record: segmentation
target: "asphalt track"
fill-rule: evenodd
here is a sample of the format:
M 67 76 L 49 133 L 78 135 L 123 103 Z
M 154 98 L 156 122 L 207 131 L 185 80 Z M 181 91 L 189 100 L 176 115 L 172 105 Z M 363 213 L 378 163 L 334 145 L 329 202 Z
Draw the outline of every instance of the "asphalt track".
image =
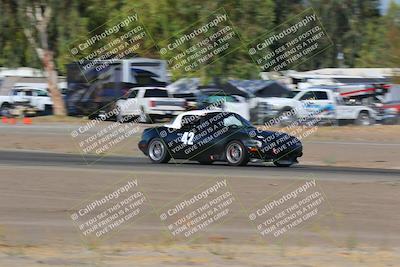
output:
M 193 174 L 197 173 L 214 175 L 221 172 L 225 175 L 240 175 L 245 176 L 249 175 L 259 178 L 275 176 L 290 177 L 311 174 L 328 179 L 339 180 L 343 179 L 347 180 L 351 179 L 374 180 L 400 180 L 400 170 L 388 169 L 360 168 L 320 166 L 304 165 L 300 164 L 287 168 L 280 168 L 276 167 L 271 164 L 251 163 L 247 166 L 241 167 L 232 167 L 223 162 L 210 165 L 201 165 L 196 162 L 182 160 L 178 161 L 171 160 L 168 164 L 152 164 L 147 158 L 143 157 L 106 156 L 100 157 L 92 155 L 67 154 L 29 151 L 14 151 L 0 150 L 0 164 L 11 166 L 54 166 L 76 168 L 85 168 L 93 170 L 109 169 L 129 171 L 145 171 L 149 170 L 164 173 L 189 173 Z
M 315 234 L 313 225 L 327 228 L 330 237 L 334 238 L 336 244 L 344 244 L 352 235 L 356 234 L 359 242 L 371 245 L 383 244 L 397 246 L 400 242 L 400 231 L 398 207 L 399 203 L 400 170 L 315 166 L 299 164 L 289 168 L 279 168 L 272 165 L 253 164 L 243 167 L 233 167 L 223 163 L 208 165 L 201 165 L 195 162 L 183 161 L 166 164 L 153 164 L 145 157 L 106 156 L 102 158 L 82 155 L 16 150 L 0 150 L 0 223 L 6 231 L 5 240 L 9 242 L 16 242 L 34 244 L 79 244 L 81 239 L 70 217 L 70 211 L 89 202 L 97 196 L 113 191 L 119 181 L 135 178 L 139 180 L 152 205 L 153 209 L 146 209 L 146 216 L 112 236 L 111 242 L 163 242 L 165 227 L 158 218 L 166 209 L 168 203 L 182 199 L 191 192 L 196 193 L 200 185 L 214 182 L 218 179 L 226 179 L 232 191 L 238 199 L 230 220 L 220 226 L 213 227 L 200 235 L 204 243 L 213 236 L 222 236 L 233 243 L 252 242 L 259 238 L 246 214 L 267 198 L 281 194 L 290 186 L 301 184 L 306 180 L 315 179 L 326 195 L 327 201 L 333 205 L 321 207 L 322 216 L 288 235 L 288 240 L 295 242 L 304 238 L 318 244 L 325 244 L 320 235 Z

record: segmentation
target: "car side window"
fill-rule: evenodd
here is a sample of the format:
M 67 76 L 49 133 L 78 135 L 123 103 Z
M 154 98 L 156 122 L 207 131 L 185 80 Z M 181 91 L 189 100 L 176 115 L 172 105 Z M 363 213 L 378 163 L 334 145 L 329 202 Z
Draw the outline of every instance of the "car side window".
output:
M 181 120 L 181 129 L 188 130 L 190 130 L 199 125 L 201 118 L 201 116 L 193 115 L 186 115 L 188 116 L 183 116 Z
M 305 93 L 300 99 L 301 100 L 314 100 L 316 99 L 315 95 L 313 91 L 309 91 Z
M 315 98 L 318 100 L 328 100 L 328 97 L 327 92 L 323 91 L 318 91 L 314 92 L 315 94 Z
M 229 116 L 225 118 L 224 118 L 223 122 L 225 127 L 234 126 L 241 127 L 243 126 L 242 122 L 238 119 L 233 114 Z
M 128 98 L 136 98 L 138 94 L 138 91 L 140 90 L 134 90 L 129 94 Z
M 144 98 L 157 97 L 169 97 L 168 92 L 167 90 L 163 89 L 159 89 L 153 88 L 155 89 L 146 89 L 145 93 L 144 94 Z
M 48 96 L 47 92 L 41 90 L 37 90 L 36 93 L 37 96 L 45 97 Z

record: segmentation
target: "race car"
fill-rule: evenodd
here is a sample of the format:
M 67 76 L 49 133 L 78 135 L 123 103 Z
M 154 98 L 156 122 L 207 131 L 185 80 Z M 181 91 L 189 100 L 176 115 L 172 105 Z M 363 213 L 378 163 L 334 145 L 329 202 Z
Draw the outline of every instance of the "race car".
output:
M 266 131 L 258 129 L 249 122 L 239 115 L 235 113 L 216 110 L 195 110 L 181 113 L 169 124 L 163 126 L 144 129 L 141 140 L 138 144 L 139 149 L 154 163 L 166 163 L 173 159 L 181 159 L 197 161 L 203 164 L 212 164 L 213 162 L 222 161 L 234 166 L 241 166 L 245 165 L 250 161 L 255 161 L 273 162 L 276 166 L 283 167 L 288 167 L 298 162 L 297 158 L 302 156 L 302 144 L 297 138 L 281 132 Z

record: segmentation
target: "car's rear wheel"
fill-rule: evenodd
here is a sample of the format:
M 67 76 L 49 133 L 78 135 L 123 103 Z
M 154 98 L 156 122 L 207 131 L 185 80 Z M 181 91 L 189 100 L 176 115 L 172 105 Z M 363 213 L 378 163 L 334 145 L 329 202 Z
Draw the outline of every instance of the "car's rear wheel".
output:
M 242 166 L 246 165 L 249 161 L 249 156 L 246 149 L 242 143 L 238 141 L 233 141 L 227 144 L 225 151 L 225 158 L 229 165 L 236 166 Z
M 156 138 L 152 140 L 151 141 L 148 148 L 148 155 L 151 161 L 155 163 L 167 163 L 170 159 L 171 158 L 164 143 L 161 139 L 157 138 Z
M 363 126 L 368 126 L 374 124 L 374 120 L 371 117 L 368 111 L 362 111 L 358 116 L 355 123 L 358 125 Z
M 142 106 L 140 110 L 141 112 L 139 116 L 139 122 L 144 123 L 152 123 L 152 119 L 151 119 L 150 115 L 146 114 L 143 107 Z

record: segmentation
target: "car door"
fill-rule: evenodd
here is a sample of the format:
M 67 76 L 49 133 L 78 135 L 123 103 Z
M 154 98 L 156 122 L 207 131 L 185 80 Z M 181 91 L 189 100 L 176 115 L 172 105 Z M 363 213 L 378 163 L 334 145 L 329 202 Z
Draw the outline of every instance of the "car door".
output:
M 40 110 L 44 110 L 45 108 L 45 104 L 49 104 L 49 97 L 46 91 L 42 90 L 34 90 L 33 92 L 33 96 L 31 101 L 31 105 L 39 109 Z
M 337 119 L 340 120 L 344 120 L 355 119 L 355 112 L 357 109 L 357 107 L 349 105 L 346 105 L 346 104 L 342 98 L 338 96 L 336 99 L 337 105 Z
M 139 90 L 140 89 L 137 89 L 130 91 L 126 96 L 119 100 L 118 101 L 118 105 L 121 109 L 121 113 L 125 116 L 128 115 L 132 115 L 137 116 L 135 115 L 140 115 L 140 112 L 139 107 L 137 102 L 137 98 Z
M 199 131 L 198 131 L 201 119 L 201 116 L 191 115 L 187 115 L 182 117 L 181 122 L 181 129 L 169 129 L 168 134 L 164 138 L 165 143 L 166 143 L 172 157 L 180 159 L 189 159 L 196 155 L 197 150 L 198 152 L 197 142 Z
M 17 89 L 13 89 L 13 91 L 12 91 L 10 99 L 12 103 L 19 102 L 23 99 L 22 98 L 23 92 L 21 90 Z
M 33 94 L 33 90 L 26 90 L 22 92 L 23 94 L 22 98 L 24 102 L 26 102 L 30 104 L 28 105 L 34 106 L 33 104 L 34 98 Z
M 324 91 L 320 90 L 322 91 L 312 90 L 314 91 L 307 91 L 299 100 L 303 103 L 304 107 L 310 115 L 311 114 L 318 114 L 323 118 L 334 118 L 335 116 L 335 107 L 333 102 L 329 99 L 328 92 Z
M 209 157 L 223 154 L 225 144 L 228 143 L 230 138 L 240 137 L 240 133 L 243 126 L 242 122 L 238 118 L 239 114 L 228 112 L 214 112 L 206 115 L 202 120 L 200 126 L 202 126 L 199 130 L 194 139 L 194 143 L 197 147 L 197 152 L 195 156 L 196 158 L 207 159 L 211 159 Z

